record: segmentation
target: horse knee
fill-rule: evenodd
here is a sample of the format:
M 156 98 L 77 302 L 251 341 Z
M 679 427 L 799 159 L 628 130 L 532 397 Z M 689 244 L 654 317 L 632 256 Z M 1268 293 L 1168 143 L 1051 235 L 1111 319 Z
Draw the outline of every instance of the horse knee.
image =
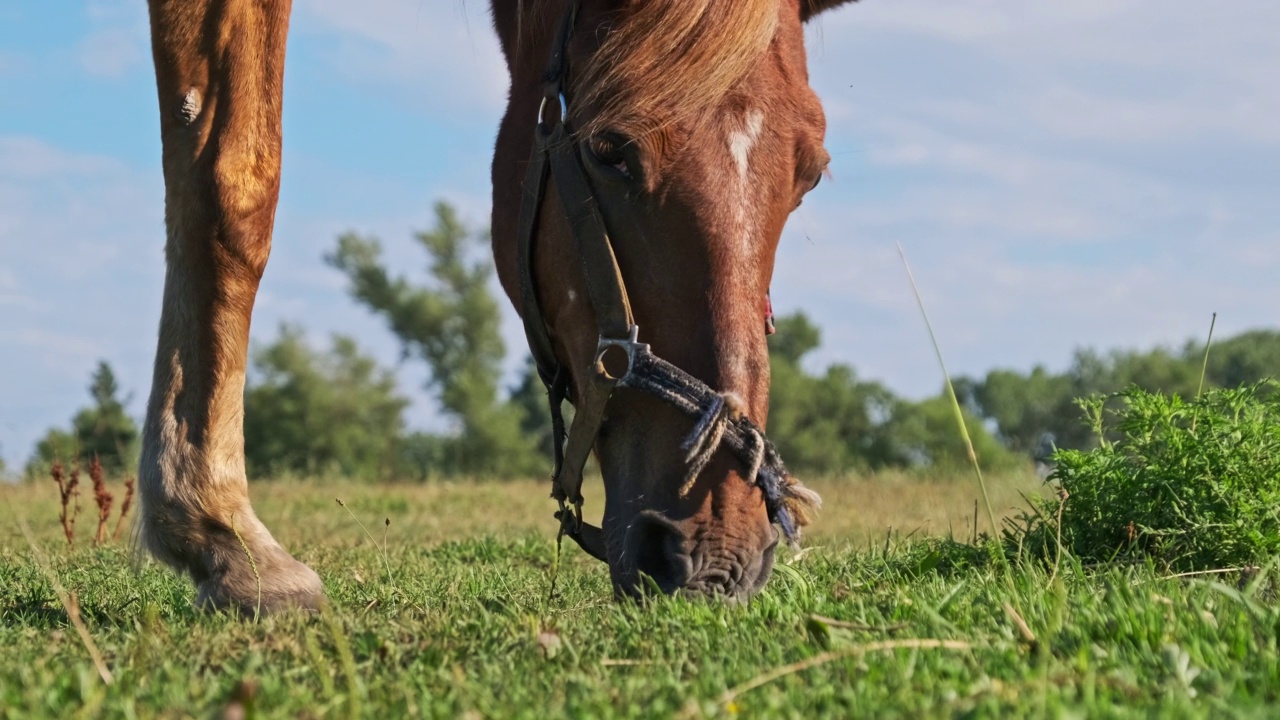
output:
M 248 138 L 234 144 L 240 146 L 222 150 L 213 164 L 212 181 L 222 233 L 218 233 L 218 240 L 227 261 L 231 261 L 256 279 L 260 279 L 267 263 L 280 182 L 279 146 L 271 147 L 269 142 L 259 148 L 255 138 Z

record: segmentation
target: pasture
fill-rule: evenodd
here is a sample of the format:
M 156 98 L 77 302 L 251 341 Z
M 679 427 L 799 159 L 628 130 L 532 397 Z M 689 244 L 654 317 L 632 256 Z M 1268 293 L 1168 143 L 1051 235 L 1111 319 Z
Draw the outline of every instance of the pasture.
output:
M 567 542 L 558 569 L 546 484 L 479 482 L 377 487 L 331 482 L 259 483 L 251 490 L 260 513 L 284 544 L 323 577 L 332 606 L 323 616 L 284 615 L 255 621 L 193 611 L 191 584 L 153 563 L 132 564 L 126 540 L 92 547 L 94 505 L 86 492 L 73 548 L 64 539 L 53 482 L 5 487 L 0 543 L 0 715 L 7 717 L 690 717 L 740 715 L 758 717 L 1177 717 L 1266 716 L 1280 694 L 1280 614 L 1268 597 L 1268 568 L 1244 578 L 1232 573 L 1171 577 L 1149 566 L 1082 567 L 1068 557 L 1057 567 L 1027 562 L 1006 567 L 970 545 L 976 489 L 970 477 L 926 479 L 896 475 L 812 482 L 827 503 L 801 554 L 783 550 L 769 586 L 745 607 L 673 598 L 614 603 L 606 569 Z M 1034 476 L 1008 475 L 990 480 L 994 506 L 1008 515 L 1026 508 L 1020 494 L 1044 492 Z M 49 578 L 71 593 L 111 683 L 104 682 Z M 38 555 L 19 528 L 19 517 L 30 527 Z M 597 480 L 587 508 L 601 508 Z

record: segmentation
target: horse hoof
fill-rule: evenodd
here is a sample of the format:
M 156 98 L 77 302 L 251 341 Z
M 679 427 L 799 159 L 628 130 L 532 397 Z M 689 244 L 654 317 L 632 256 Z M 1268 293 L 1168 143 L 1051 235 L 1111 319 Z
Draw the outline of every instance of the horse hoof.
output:
M 197 585 L 196 607 L 208 610 L 238 612 L 241 617 L 250 618 L 292 610 L 319 611 L 327 601 L 318 575 L 309 567 L 293 558 L 282 549 L 277 548 L 265 558 L 255 558 L 255 564 L 243 563 L 224 573 L 207 578 Z

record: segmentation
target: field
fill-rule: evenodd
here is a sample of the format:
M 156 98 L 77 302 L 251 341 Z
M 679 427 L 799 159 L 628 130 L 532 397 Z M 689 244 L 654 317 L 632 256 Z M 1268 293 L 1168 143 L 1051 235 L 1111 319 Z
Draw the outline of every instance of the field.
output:
M 969 477 L 936 480 L 890 476 L 810 482 L 828 502 L 802 553 L 784 552 L 767 590 L 745 607 L 662 598 L 640 604 L 613 602 L 605 569 L 568 544 L 557 569 L 547 487 L 535 484 L 461 483 L 377 488 L 333 483 L 258 484 L 253 491 L 259 512 L 287 547 L 322 574 L 333 606 L 323 617 L 279 616 L 256 622 L 193 612 L 189 583 L 150 563 L 133 563 L 124 540 L 92 548 L 91 498 L 83 497 L 76 547 L 68 548 L 57 518 L 57 493 L 51 482 L 2 488 L 6 520 L 0 527 L 0 711 L 2 717 L 573 717 L 742 715 L 764 717 L 1172 717 L 1271 716 L 1280 695 L 1280 614 L 1266 591 L 1268 572 L 1169 577 L 1149 566 L 1083 568 L 1068 558 L 1057 567 L 1022 562 L 1009 569 L 980 552 L 938 543 L 938 537 L 967 542 L 973 532 L 975 487 Z M 72 594 L 112 681 L 105 684 L 52 586 L 50 574 Z M 1019 494 L 1044 492 L 1034 477 L 1010 476 L 993 480 L 993 503 L 1007 513 L 1026 507 Z M 39 556 L 19 529 L 19 517 L 30 525 Z

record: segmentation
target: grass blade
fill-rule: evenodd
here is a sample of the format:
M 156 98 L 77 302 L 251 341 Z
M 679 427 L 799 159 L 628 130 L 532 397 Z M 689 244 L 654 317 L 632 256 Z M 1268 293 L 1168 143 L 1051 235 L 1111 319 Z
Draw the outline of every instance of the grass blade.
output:
M 902 246 L 898 243 L 897 248 L 920 311 L 926 326 L 935 355 L 944 377 L 946 391 L 953 410 L 954 416 L 966 447 L 967 453 L 978 483 L 992 530 L 993 538 L 999 530 L 984 478 L 950 377 L 921 295 Z

